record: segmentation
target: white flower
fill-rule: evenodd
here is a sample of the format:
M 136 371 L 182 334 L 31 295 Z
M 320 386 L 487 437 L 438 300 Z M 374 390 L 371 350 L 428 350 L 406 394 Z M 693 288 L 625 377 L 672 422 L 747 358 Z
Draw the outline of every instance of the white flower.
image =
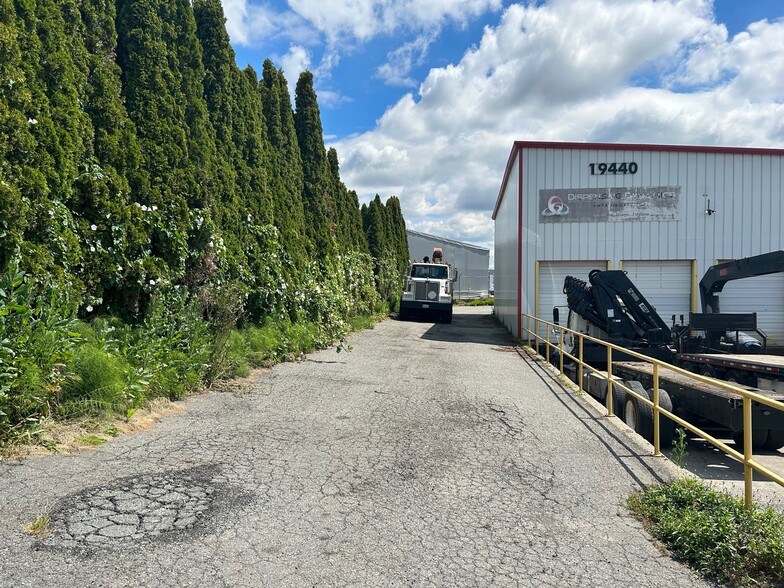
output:
M 33 118 L 28 118 L 28 123 L 34 125 L 38 123 L 37 119 Z
M 53 217 L 54 216 L 54 212 L 53 210 L 49 210 L 48 212 L 50 217 Z
M 159 208 L 155 205 L 154 204 L 151 208 L 152 211 L 157 211 L 158 209 Z
M 93 246 L 90 246 L 90 250 L 91 252 L 95 252 L 96 250 L 97 249 Z
M 155 285 L 155 283 L 156 283 L 154 279 L 150 279 L 152 280 L 149 280 L 149 284 L 151 285 Z
M 93 311 L 93 307 L 90 305 L 89 304 L 86 308 L 86 310 L 88 313 Z
M 141 207 L 142 211 L 146 211 L 145 212 L 149 209 L 148 208 L 146 205 L 142 205 Z
M 118 264 L 117 271 L 123 271 L 123 266 L 119 265 Z
M 251 222 L 252 218 L 250 214 L 248 214 L 247 217 L 247 221 L 250 222 Z
M 96 231 L 97 230 L 97 226 L 94 224 L 92 224 L 91 227 L 90 227 L 92 231 Z

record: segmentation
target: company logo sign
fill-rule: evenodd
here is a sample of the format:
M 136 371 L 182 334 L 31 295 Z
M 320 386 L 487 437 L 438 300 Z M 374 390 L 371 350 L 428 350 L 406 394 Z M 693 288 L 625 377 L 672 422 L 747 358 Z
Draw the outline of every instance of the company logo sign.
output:
M 657 187 L 565 189 L 543 189 L 539 191 L 539 221 L 545 223 L 574 222 L 619 222 L 642 221 L 672 221 L 680 219 L 681 186 L 659 186 Z

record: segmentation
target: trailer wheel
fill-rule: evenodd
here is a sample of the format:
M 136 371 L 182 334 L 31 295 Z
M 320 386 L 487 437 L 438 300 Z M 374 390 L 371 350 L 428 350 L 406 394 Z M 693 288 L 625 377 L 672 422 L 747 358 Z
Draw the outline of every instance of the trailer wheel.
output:
M 651 443 L 653 439 L 653 413 L 652 408 L 648 404 L 633 396 L 627 394 L 625 399 L 623 417 L 625 423 L 643 437 Z M 628 381 L 626 384 L 628 388 L 637 393 L 643 398 L 649 399 L 648 391 L 637 381 Z
M 756 387 L 757 383 L 755 378 L 745 375 L 738 370 L 730 370 L 727 374 L 727 381 L 731 383 L 745 385 L 747 386 Z
M 775 451 L 783 447 L 784 447 L 784 429 L 769 429 L 766 440 L 763 447 L 768 450 Z
M 752 450 L 755 451 L 762 449 L 767 445 L 768 429 L 752 429 Z M 732 431 L 732 438 L 739 451 L 744 451 L 744 442 L 743 431 Z
M 670 447 L 675 434 L 675 422 L 666 416 L 660 415 L 660 447 Z M 671 399 L 669 395 L 665 389 L 659 387 L 659 407 L 673 413 L 673 407 Z M 653 400 L 653 387 L 647 390 L 649 399 Z

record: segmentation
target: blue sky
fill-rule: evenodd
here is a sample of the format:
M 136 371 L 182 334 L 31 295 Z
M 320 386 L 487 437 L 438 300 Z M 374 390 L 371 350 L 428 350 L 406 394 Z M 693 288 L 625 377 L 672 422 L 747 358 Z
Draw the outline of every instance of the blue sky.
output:
M 292 91 L 301 69 L 313 71 L 326 142 L 338 150 L 343 181 L 366 201 L 376 195 L 399 196 L 409 228 L 492 248 L 493 229 L 490 217 L 511 145 L 515 139 L 755 146 L 784 146 L 784 0 L 548 0 L 513 2 L 502 0 L 223 0 L 229 33 L 241 68 L 248 63 L 259 71 L 266 57 L 285 70 Z

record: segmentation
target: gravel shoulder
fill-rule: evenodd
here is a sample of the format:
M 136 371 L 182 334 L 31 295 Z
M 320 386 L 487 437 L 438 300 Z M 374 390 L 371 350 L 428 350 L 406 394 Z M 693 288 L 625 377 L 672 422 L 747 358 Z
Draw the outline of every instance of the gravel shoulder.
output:
M 349 339 L 354 351 L 337 354 L 334 349 L 311 354 L 304 360 L 253 373 L 250 385 L 188 399 L 185 410 L 164 418 L 155 427 L 74 456 L 33 457 L 0 465 L 0 586 L 200 586 L 231 587 L 288 586 L 708 586 L 693 573 L 664 554 L 625 508 L 626 496 L 645 485 L 670 479 L 675 473 L 667 460 L 651 457 L 648 446 L 559 386 L 550 372 L 517 350 L 486 308 L 457 307 L 452 325 L 388 320 Z M 48 537 L 31 537 L 23 528 L 41 515 L 49 516 Z

